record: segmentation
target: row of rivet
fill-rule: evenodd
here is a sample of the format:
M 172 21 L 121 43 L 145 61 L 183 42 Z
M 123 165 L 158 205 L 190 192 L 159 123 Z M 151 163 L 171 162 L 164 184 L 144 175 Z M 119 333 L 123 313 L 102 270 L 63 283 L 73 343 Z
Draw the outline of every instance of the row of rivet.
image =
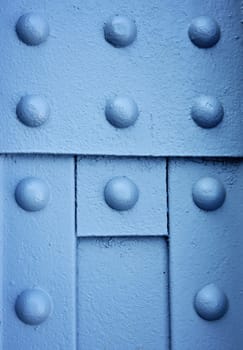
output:
M 44 291 L 40 289 L 27 289 L 22 292 L 17 298 L 15 305 L 15 310 L 18 317 L 21 321 L 29 325 L 38 325 L 45 321 L 51 313 L 52 307 L 52 302 L 50 296 Z M 49 200 L 50 196 L 48 185 L 42 180 L 38 178 L 33 177 L 29 177 L 20 181 L 15 190 L 15 198 L 18 205 L 23 209 L 27 211 L 38 211 L 44 208 L 47 204 Z
M 224 292 L 216 285 L 212 283 L 205 286 L 200 290 L 197 293 L 194 299 L 194 307 L 199 316 L 204 319 L 210 321 L 217 320 L 224 316 L 228 309 L 228 299 Z M 217 179 L 210 177 L 204 177 L 194 184 L 192 191 L 192 195 L 194 202 L 200 209 L 208 211 L 216 210 L 222 206 L 225 200 L 226 194 L 223 184 Z M 215 97 L 203 95 L 196 99 L 194 104 L 191 109 L 191 115 L 194 121 L 200 126 L 204 128 L 212 128 L 216 126 L 222 121 L 224 114 L 224 110 L 222 105 Z M 203 16 L 194 19 L 189 28 L 189 36 L 192 42 L 197 46 L 201 48 L 208 48 L 214 46 L 218 41 L 220 37 L 220 29 L 216 21 L 209 17 Z
M 125 128 L 134 124 L 139 114 L 138 108 L 133 99 L 127 96 L 118 96 L 107 102 L 105 110 L 106 119 L 116 128 Z M 43 124 L 49 118 L 50 112 L 50 108 L 48 103 L 44 97 L 36 95 L 27 95 L 21 99 L 17 107 L 17 116 L 21 122 L 30 127 L 37 127 Z M 196 99 L 194 104 L 191 109 L 191 116 L 197 125 L 204 128 L 212 128 L 218 125 L 223 119 L 224 111 L 221 103 L 215 97 L 203 95 Z M 39 45 L 47 39 L 50 32 L 48 22 L 38 14 L 33 13 L 29 13 L 20 17 L 16 26 L 16 31 L 20 39 L 28 45 Z M 115 47 L 124 47 L 130 45 L 136 38 L 137 34 L 137 30 L 135 22 L 127 17 L 116 15 L 108 20 L 104 27 L 104 33 L 105 39 Z M 201 16 L 193 20 L 189 28 L 188 33 L 191 40 L 194 44 L 201 48 L 208 48 L 216 44 L 220 37 L 220 28 L 215 20 L 206 16 Z
M 139 196 L 139 190 L 132 180 L 124 176 L 117 176 L 110 180 L 106 185 L 104 191 L 104 197 L 107 204 L 112 208 L 118 210 L 127 210 L 133 207 L 137 201 Z M 27 211 L 37 211 L 42 209 L 47 205 L 50 196 L 48 187 L 46 183 L 40 179 L 32 177 L 28 177 L 21 181 L 16 188 L 15 195 L 16 200 L 20 207 Z M 204 177 L 199 180 L 194 185 L 192 189 L 192 196 L 195 203 L 198 207 L 204 210 L 209 211 L 215 210 L 222 206 L 225 200 L 226 192 L 222 183 L 217 179 L 210 177 Z
M 16 25 L 16 31 L 20 39 L 21 40 L 28 45 L 33 46 L 38 45 L 47 40 L 50 32 L 49 25 L 45 18 L 35 13 L 28 13 L 20 17 Z M 125 47 L 133 43 L 137 36 L 137 30 L 135 22 L 131 19 L 125 16 L 117 15 L 110 18 L 106 23 L 104 27 L 104 36 L 107 41 L 116 47 Z M 201 48 L 209 48 L 215 45 L 220 38 L 220 29 L 218 23 L 213 18 L 206 16 L 201 16 L 194 19 L 189 26 L 188 35 L 192 42 L 197 46 Z
M 37 127 L 43 124 L 49 118 L 50 112 L 50 107 L 47 101 L 43 96 L 35 95 L 27 95 L 22 97 L 17 106 L 16 112 L 18 117 L 21 122 L 27 126 L 32 127 Z M 35 46 L 40 44 L 47 40 L 49 35 L 50 31 L 49 25 L 45 18 L 35 13 L 28 13 L 21 16 L 17 22 L 16 27 L 16 31 L 19 38 L 23 42 L 28 45 Z
M 26 289 L 18 296 L 15 305 L 15 310 L 18 317 L 22 322 L 31 325 L 39 325 L 47 319 L 51 312 L 52 304 L 50 296 L 44 291 L 40 289 L 35 288 L 33 289 Z M 15 192 L 15 197 L 16 201 L 20 207 L 27 211 L 37 211 L 43 209 L 47 204 L 49 200 L 49 189 L 46 183 L 40 179 L 31 177 L 22 180 L 17 186 Z M 21 98 L 21 99 L 17 106 L 16 112 L 20 121 L 26 125 L 32 127 L 36 127 L 42 125 L 48 118 L 50 114 L 50 108 L 44 97 L 36 95 L 28 95 Z M 47 39 L 49 35 L 49 26 L 46 20 L 36 14 L 27 14 L 22 16 L 21 16 L 16 25 L 16 30 L 19 37 L 23 42 L 29 45 L 38 45 Z
M 126 128 L 134 124 L 138 118 L 139 112 L 137 105 L 133 99 L 127 96 L 120 95 L 108 100 L 105 109 L 105 115 L 110 124 L 117 128 Z M 50 106 L 44 97 L 39 95 L 26 95 L 19 100 L 16 111 L 18 118 L 24 125 L 31 127 L 37 127 L 46 122 L 50 115 Z M 222 104 L 215 98 L 211 96 L 202 95 L 196 99 L 191 109 L 191 115 L 194 121 L 200 126 L 204 128 L 212 128 L 218 125 L 223 120 L 224 110 Z
M 224 292 L 215 284 L 211 283 L 203 287 L 196 295 L 194 301 L 194 306 L 196 311 L 200 317 L 206 320 L 210 321 L 217 320 L 224 316 L 227 311 L 228 307 L 228 299 Z M 212 211 L 216 210 L 222 206 L 225 200 L 226 196 L 226 192 L 224 187 L 222 183 L 218 179 L 211 177 L 203 177 L 197 181 L 194 185 L 192 189 L 192 197 L 195 204 L 201 209 L 207 211 Z
M 203 95 L 196 99 L 194 104 L 191 109 L 191 116 L 197 125 L 203 128 L 211 128 L 215 127 L 222 121 L 224 114 L 224 110 L 222 105 L 220 101 L 213 96 Z M 209 48 L 215 45 L 219 41 L 220 37 L 220 29 L 218 24 L 213 18 L 206 16 L 201 16 L 194 19 L 191 24 L 188 31 L 189 36 L 191 40 L 194 44 L 200 48 Z

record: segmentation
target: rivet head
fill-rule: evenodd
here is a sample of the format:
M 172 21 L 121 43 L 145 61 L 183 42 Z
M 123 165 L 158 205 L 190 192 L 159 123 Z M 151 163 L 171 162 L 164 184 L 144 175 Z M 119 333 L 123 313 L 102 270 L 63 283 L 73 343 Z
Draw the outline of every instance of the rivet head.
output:
M 212 96 L 211 96 L 202 95 L 195 99 L 195 100 L 193 105 L 191 109 L 191 115 L 193 119 L 197 125 L 203 128 L 211 128 L 215 127 L 222 121 L 224 114 L 224 110 L 222 105 L 218 100 L 218 99 Z
M 43 96 L 37 95 L 27 95 L 23 97 L 22 97 L 19 102 L 17 106 L 16 112 L 19 120 L 24 124 L 27 126 L 32 127 L 37 127 L 41 125 L 46 122 L 50 115 L 50 107 L 47 101 Z
M 47 319 L 51 312 L 52 306 L 50 296 L 45 292 L 39 289 L 27 289 L 20 294 L 16 299 L 15 308 L 16 313 L 19 319 L 26 324 L 31 325 L 39 325 Z
M 212 211 L 217 209 L 221 207 L 225 201 L 226 193 L 225 189 L 223 185 L 218 179 L 211 177 L 203 177 L 196 182 L 193 187 L 192 192 L 193 199 L 196 205 L 200 208 L 207 211 Z
M 126 16 L 116 15 L 108 20 L 105 25 L 104 27 L 104 31 L 105 39 L 111 44 L 116 47 L 124 47 L 130 45 L 135 39 L 137 35 L 137 30 L 135 22 Z
M 217 285 L 213 284 L 208 284 L 201 289 L 196 295 L 194 301 L 194 306 L 196 311 L 200 317 L 206 320 L 211 321 L 217 320 L 223 317 L 226 312 L 227 312 L 228 308 L 228 300 L 225 294 Z
M 50 196 L 49 191 L 48 185 L 42 180 L 38 178 L 32 177 L 27 177 L 19 182 L 16 188 L 15 193 L 15 197 L 16 201 L 21 208 L 27 211 L 38 211 L 44 208 L 47 204 Z
M 137 186 L 129 178 L 125 177 L 115 177 L 108 182 L 105 187 L 104 193 L 105 201 L 111 208 L 119 211 L 123 211 L 131 209 L 135 205 L 137 201 L 139 196 L 139 192 Z
M 192 21 L 188 31 L 189 37 L 193 43 L 195 45 L 200 48 L 209 48 L 213 46 L 219 41 L 220 37 L 220 28 L 218 24 L 213 18 L 206 16 L 201 16 L 196 18 Z
M 23 15 L 22 15 L 19 19 L 16 25 L 16 31 L 20 40 L 24 42 L 26 44 L 32 46 L 38 45 L 46 41 L 49 35 L 49 25 L 45 18 L 44 18 L 40 15 L 36 13 L 28 13 Z
M 114 98 L 109 100 L 108 99 L 105 110 L 105 114 L 107 119 L 114 127 L 121 128 L 126 128 L 134 124 L 139 114 L 138 108 L 136 103 L 135 103 L 133 99 L 127 96 L 118 96 Z

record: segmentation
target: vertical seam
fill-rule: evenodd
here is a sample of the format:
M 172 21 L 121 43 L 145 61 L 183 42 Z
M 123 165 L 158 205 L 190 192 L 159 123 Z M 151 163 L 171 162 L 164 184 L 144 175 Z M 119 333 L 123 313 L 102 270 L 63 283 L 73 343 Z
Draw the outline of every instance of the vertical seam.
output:
M 169 199 L 170 201 L 169 192 L 169 158 L 166 158 L 166 206 L 167 214 L 166 212 L 167 218 L 167 235 L 168 235 L 166 240 L 167 246 L 167 257 L 168 285 L 168 349 L 171 350 L 172 348 L 172 335 L 171 314 L 171 288 L 170 267 L 170 206 Z
M 78 158 L 75 154 L 74 159 L 74 212 L 75 210 L 74 216 L 75 246 L 75 307 L 75 349 L 77 350 L 78 348 L 78 242 L 77 233 L 78 229 L 77 220 L 77 208 L 78 204 L 77 199 L 77 166 Z

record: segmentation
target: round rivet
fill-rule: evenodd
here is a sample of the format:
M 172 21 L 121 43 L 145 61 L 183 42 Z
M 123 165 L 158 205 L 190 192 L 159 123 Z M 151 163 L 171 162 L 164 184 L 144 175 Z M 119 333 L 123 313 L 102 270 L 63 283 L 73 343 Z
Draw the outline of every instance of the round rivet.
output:
M 51 312 L 52 307 L 51 302 L 50 296 L 45 292 L 39 289 L 27 289 L 20 294 L 17 298 L 15 305 L 15 310 L 17 315 L 20 320 L 26 324 L 31 325 L 39 325 L 47 319 Z
M 129 18 L 124 16 L 118 15 L 116 15 L 108 20 L 104 27 L 104 31 L 105 39 L 111 44 L 116 47 L 124 47 L 130 45 L 135 39 L 137 35 L 137 30 L 135 22 Z
M 38 14 L 34 13 L 27 13 L 20 17 L 16 25 L 16 31 L 20 40 L 22 40 L 25 44 L 33 46 L 38 45 L 45 41 L 48 38 L 49 34 L 49 27 L 48 23 L 45 18 L 44 18 Z
M 192 192 L 193 199 L 196 205 L 200 208 L 204 210 L 210 211 L 215 210 L 222 206 L 224 202 L 226 196 L 226 192 L 224 187 L 223 185 L 219 180 L 212 177 L 203 177 L 196 182 L 193 187 Z
M 131 180 L 126 177 L 115 177 L 109 181 L 105 186 L 104 195 L 106 203 L 113 209 L 120 211 L 129 210 L 135 205 L 137 201 L 139 196 L 139 192 L 137 187 Z
M 227 297 L 221 289 L 217 285 L 213 284 L 208 284 L 201 289 L 196 295 L 194 301 L 194 306 L 196 311 L 200 317 L 206 320 L 211 321 L 217 320 L 223 317 L 226 312 L 227 312 L 228 308 L 228 301 Z
M 132 98 L 125 96 L 118 96 L 108 101 L 107 102 L 105 110 L 105 114 L 107 119 L 114 127 L 121 128 L 125 128 L 130 126 L 134 124 L 137 118 L 139 113 L 138 108 L 136 104 Z
M 222 105 L 215 97 L 211 96 L 202 95 L 195 99 L 195 100 L 193 105 L 191 109 L 191 116 L 198 126 L 205 128 L 212 128 L 216 126 L 222 121 L 224 114 L 224 110 Z
M 218 24 L 213 18 L 206 16 L 202 16 L 195 18 L 191 23 L 188 33 L 191 40 L 194 44 L 200 48 L 209 48 L 213 46 L 217 43 L 220 38 L 220 29 Z
M 32 127 L 37 127 L 41 125 L 46 122 L 46 121 L 49 117 L 50 113 L 50 107 L 48 103 L 44 97 L 39 95 L 27 95 L 23 97 L 22 97 L 19 102 L 17 106 L 16 112 L 19 120 L 24 124 L 27 126 Z
M 44 208 L 47 204 L 49 200 L 50 195 L 49 193 L 49 189 L 46 183 L 42 179 L 32 177 L 28 177 L 20 181 L 16 188 L 15 193 L 15 197 L 16 201 L 21 208 L 27 211 L 38 211 Z

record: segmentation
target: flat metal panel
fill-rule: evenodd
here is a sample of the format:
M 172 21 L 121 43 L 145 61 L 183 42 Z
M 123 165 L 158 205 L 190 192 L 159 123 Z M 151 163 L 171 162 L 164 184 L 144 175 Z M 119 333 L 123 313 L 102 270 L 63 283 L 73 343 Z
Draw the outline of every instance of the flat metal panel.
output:
M 3 243 L 3 254 L 2 258 L 3 282 L 2 297 L 3 309 L 1 318 L 2 338 L 2 350 L 46 350 L 75 349 L 76 337 L 75 310 L 75 286 L 76 266 L 75 262 L 76 252 L 74 225 L 74 161 L 72 157 L 24 156 L 5 157 L 0 157 L 1 169 L 1 239 Z M 15 304 L 18 296 L 27 289 L 40 289 L 50 296 L 52 307 L 52 311 L 44 323 L 32 325 L 23 323 L 17 316 L 15 312 Z M 50 198 L 45 208 L 39 211 L 32 212 L 22 209 L 15 200 L 15 189 L 19 181 L 27 177 L 37 177 L 46 183 L 50 192 Z M 42 313 L 43 305 L 36 299 L 29 310 L 29 317 L 35 322 L 34 314 Z M 30 299 L 25 302 L 28 309 Z M 22 302 L 22 308 L 23 314 L 25 306 Z
M 139 235 L 146 236 L 167 235 L 167 212 L 166 179 L 166 161 L 162 159 L 128 158 L 98 157 L 79 157 L 77 165 L 77 235 L 80 236 L 135 236 Z M 104 189 L 109 180 L 118 177 L 125 177 L 130 180 L 137 186 L 139 194 L 138 200 L 134 206 L 129 210 L 120 211 L 112 209 L 106 202 L 104 196 Z
M 1 107 L 0 128 L 6 137 L 0 138 L 0 151 L 16 153 L 59 153 L 108 155 L 213 156 L 243 156 L 242 121 L 242 102 L 243 81 L 239 72 L 243 72 L 242 15 L 240 10 L 241 0 L 222 1 L 180 0 L 153 0 L 149 1 L 133 0 L 90 0 L 83 2 L 75 0 L 50 1 L 46 0 L 19 0 L 11 1 L 3 0 L 1 10 L 2 28 L 0 35 L 1 62 L 0 66 L 1 82 Z M 43 95 L 50 105 L 51 114 L 48 122 L 39 127 L 28 128 L 16 118 L 16 106 L 22 96 L 27 94 Z M 134 126 L 123 129 L 115 128 L 107 122 L 104 112 L 107 99 L 119 95 L 126 95 L 134 99 L 138 107 L 140 114 Z M 49 22 L 50 34 L 46 41 L 38 46 L 29 46 L 20 41 L 15 32 L 15 25 L 21 15 L 31 12 L 37 12 Z M 191 118 L 190 111 L 195 99 L 201 95 L 209 95 L 215 97 L 222 103 L 224 110 L 224 120 L 217 127 L 210 129 L 198 127 Z M 137 38 L 129 47 L 117 48 L 108 43 L 104 38 L 103 27 L 110 17 L 117 14 L 126 16 L 135 21 L 137 28 Z M 221 32 L 220 39 L 216 45 L 206 49 L 195 46 L 189 39 L 188 29 L 193 19 L 202 15 L 209 16 L 217 21 Z
M 234 162 L 179 159 L 170 160 L 169 173 L 169 202 L 170 224 L 170 277 L 172 346 L 172 350 L 186 350 L 190 349 L 205 350 L 237 350 L 242 348 L 243 338 L 243 315 L 241 311 L 243 307 L 243 299 L 242 295 L 243 285 L 243 257 L 242 253 L 243 243 L 242 227 L 243 223 L 242 215 L 243 209 L 243 165 L 241 161 Z M 210 321 L 199 317 L 194 306 L 195 295 L 205 286 L 212 283 L 228 297 L 228 310 L 222 318 Z M 209 176 L 216 179 L 222 183 L 226 191 L 225 201 L 221 207 L 213 211 L 205 211 L 196 206 L 192 197 L 192 187 L 200 178 Z M 212 290 L 204 294 L 205 298 L 203 305 L 204 312 L 208 313 L 207 309 L 220 307 L 219 300 L 214 299 L 215 294 Z
M 80 238 L 78 247 L 78 350 L 85 350 L 161 350 L 168 350 L 168 302 L 167 245 L 164 238 Z

